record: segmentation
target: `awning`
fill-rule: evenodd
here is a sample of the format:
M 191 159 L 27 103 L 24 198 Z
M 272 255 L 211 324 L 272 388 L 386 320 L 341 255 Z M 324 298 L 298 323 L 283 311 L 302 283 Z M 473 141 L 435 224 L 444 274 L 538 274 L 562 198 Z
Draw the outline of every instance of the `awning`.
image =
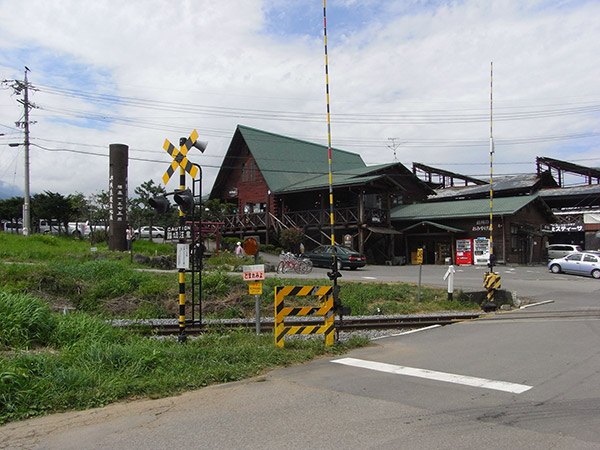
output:
M 373 227 L 367 226 L 366 228 L 370 231 L 375 233 L 393 235 L 398 235 L 402 234 L 401 232 L 393 228 Z
M 446 231 L 454 233 L 460 233 L 464 232 L 464 230 L 433 222 L 424 220 L 416 224 L 410 226 L 400 231 L 403 233 L 420 226 L 428 225 Z

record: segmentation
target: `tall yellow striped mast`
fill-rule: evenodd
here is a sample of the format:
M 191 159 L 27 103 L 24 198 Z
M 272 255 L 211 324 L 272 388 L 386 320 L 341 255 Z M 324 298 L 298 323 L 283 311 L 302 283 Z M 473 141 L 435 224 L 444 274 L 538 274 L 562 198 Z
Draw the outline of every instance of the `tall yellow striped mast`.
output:
M 489 226 L 489 243 L 490 247 L 489 258 L 489 264 L 490 272 L 493 273 L 494 258 L 493 235 L 493 156 L 494 152 L 493 129 L 493 62 L 491 62 L 490 67 L 490 182 L 489 180 L 490 188 L 490 203 Z
M 334 226 L 334 208 L 333 195 L 332 172 L 332 161 L 331 138 L 330 109 L 329 79 L 328 70 L 327 30 L 326 21 L 326 0 L 323 0 L 323 14 L 324 36 L 325 73 L 326 83 L 326 101 L 327 123 L 328 151 L 329 198 L 330 206 L 330 215 L 331 237 L 331 245 L 335 245 Z
M 329 80 L 328 69 L 327 35 L 326 6 L 326 0 L 323 0 L 323 16 L 324 38 L 325 69 L 326 87 L 327 122 L 328 150 L 328 160 L 329 192 L 330 214 L 330 235 L 331 245 L 335 246 L 334 221 L 334 205 L 333 192 L 332 169 L 331 129 L 330 112 Z M 335 286 L 337 286 L 337 279 L 340 275 L 337 268 L 337 257 L 335 253 L 333 253 L 332 260 L 332 272 L 328 275 L 333 281 Z

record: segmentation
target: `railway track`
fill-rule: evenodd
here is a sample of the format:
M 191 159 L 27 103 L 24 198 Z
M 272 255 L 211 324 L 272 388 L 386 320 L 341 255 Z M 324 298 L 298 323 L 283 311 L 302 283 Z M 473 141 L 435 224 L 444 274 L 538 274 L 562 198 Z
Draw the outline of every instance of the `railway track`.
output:
M 486 320 L 501 321 L 509 321 L 546 320 L 584 319 L 600 319 L 600 309 L 584 309 L 580 310 L 571 310 L 549 311 L 519 311 L 512 314 L 500 314 L 486 317 Z
M 369 316 L 336 318 L 335 323 L 337 331 L 348 331 L 392 329 L 421 328 L 434 325 L 447 325 L 463 321 L 476 319 L 480 317 L 482 313 L 463 313 L 447 314 L 437 315 L 386 316 Z M 247 328 L 255 329 L 256 324 L 254 319 L 230 319 L 226 320 L 207 320 L 202 323 L 187 323 L 185 329 L 187 335 L 200 334 L 208 329 L 224 329 Z M 143 321 L 131 321 L 120 325 L 130 328 L 143 330 L 156 335 L 170 335 L 179 334 L 179 323 L 154 321 L 147 322 Z M 289 319 L 285 321 L 286 326 L 307 326 L 323 324 L 323 318 L 315 318 L 308 317 L 302 318 Z M 274 318 L 265 318 L 260 321 L 261 332 L 271 332 L 274 327 Z

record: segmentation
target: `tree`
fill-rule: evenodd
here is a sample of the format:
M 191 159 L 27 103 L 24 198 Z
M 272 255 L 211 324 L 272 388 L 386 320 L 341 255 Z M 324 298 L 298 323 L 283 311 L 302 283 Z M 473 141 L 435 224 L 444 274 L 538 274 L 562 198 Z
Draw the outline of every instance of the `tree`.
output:
M 13 197 L 5 200 L 0 200 L 0 219 L 4 221 L 16 221 L 22 219 L 22 210 L 24 201 L 24 197 Z
M 74 215 L 74 219 L 78 221 L 85 221 L 89 219 L 90 213 L 90 205 L 86 197 L 81 193 L 77 192 L 74 194 L 72 194 L 67 197 L 71 203 Z
M 108 191 L 103 190 L 98 193 L 91 195 L 88 200 L 89 204 L 90 212 L 90 220 L 94 222 L 94 224 L 99 223 L 108 225 L 110 214 L 109 208 L 110 204 L 110 199 Z
M 58 193 L 54 193 L 46 190 L 43 194 L 35 194 L 32 198 L 32 217 L 36 223 L 41 219 L 56 219 L 64 225 L 66 231 L 68 228 L 68 222 L 76 217 L 78 210 L 77 211 L 78 199 L 74 200 L 71 196 L 65 197 Z
M 153 208 L 149 204 L 150 199 L 156 196 L 166 194 L 165 188 L 161 185 L 155 184 L 153 180 L 149 180 L 134 189 L 134 193 L 138 196 L 130 199 L 130 223 L 135 229 L 149 222 L 152 224 L 155 213 Z M 163 219 L 163 221 L 167 221 L 170 219 Z
M 203 204 L 202 221 L 205 222 L 222 222 L 226 215 L 232 214 L 237 205 L 230 203 L 221 203 L 219 199 L 212 199 L 204 202 Z

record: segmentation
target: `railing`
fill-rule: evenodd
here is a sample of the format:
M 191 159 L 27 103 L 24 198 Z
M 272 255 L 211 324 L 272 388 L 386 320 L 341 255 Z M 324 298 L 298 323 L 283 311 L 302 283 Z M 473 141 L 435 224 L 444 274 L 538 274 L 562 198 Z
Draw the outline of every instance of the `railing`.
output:
M 255 229 L 266 228 L 266 220 L 267 212 L 261 213 L 252 213 L 232 215 L 227 215 L 224 220 L 225 224 L 225 230 L 238 229 L 244 229 L 251 228 Z
M 307 210 L 303 211 L 284 212 L 282 216 L 278 218 L 271 214 L 270 220 L 271 226 L 277 229 L 290 228 L 320 228 L 330 226 L 330 216 L 328 210 Z M 267 228 L 267 212 L 255 213 L 238 214 L 225 216 L 224 220 L 225 224 L 223 230 L 225 231 L 253 229 L 258 230 Z M 334 210 L 334 221 L 336 225 L 348 225 L 355 226 L 359 224 L 359 207 L 350 207 L 348 208 L 338 208 Z M 388 221 L 388 211 L 376 208 L 365 208 L 365 221 L 367 224 L 384 226 Z

